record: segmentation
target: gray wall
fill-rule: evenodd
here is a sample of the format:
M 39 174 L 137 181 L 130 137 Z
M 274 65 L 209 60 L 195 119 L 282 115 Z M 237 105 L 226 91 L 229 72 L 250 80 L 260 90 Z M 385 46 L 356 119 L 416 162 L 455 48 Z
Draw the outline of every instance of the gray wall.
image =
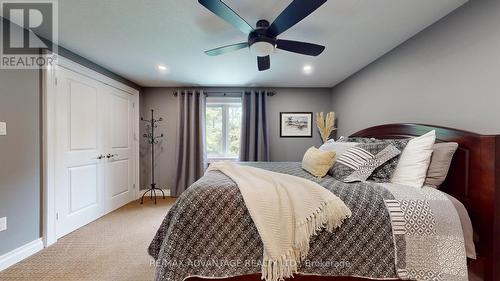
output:
M 40 111 L 39 72 L 35 70 L 0 70 L 0 122 L 7 122 L 7 136 L 0 136 L 0 217 L 7 217 L 8 223 L 8 230 L 0 232 L 0 255 L 1 255 L 40 237 L 40 128 L 39 117 Z
M 276 90 L 277 94 L 269 99 L 270 138 L 270 145 L 271 161 L 301 161 L 304 153 L 309 147 L 313 145 L 317 147 L 322 144 L 321 138 L 316 128 L 316 124 L 313 124 L 313 138 L 280 138 L 280 132 L 279 130 L 280 122 L 279 118 L 280 112 L 321 112 L 319 111 L 327 112 L 332 111 L 332 107 L 330 103 L 331 95 L 330 89 L 322 88 L 281 88 Z
M 165 136 L 155 148 L 156 153 L 155 162 L 156 182 L 158 186 L 164 189 L 168 189 L 173 185 L 175 174 L 174 168 L 175 160 L 176 126 L 177 122 L 177 102 L 176 98 L 173 94 L 174 89 L 168 88 L 144 88 L 140 102 L 140 115 L 146 119 L 150 119 L 150 110 L 155 109 L 155 119 L 162 117 L 164 121 L 158 123 L 157 133 L 163 133 Z M 142 190 L 147 188 L 151 182 L 151 152 L 150 147 L 141 137 L 140 148 L 140 182 Z M 141 122 L 140 126 L 141 136 L 145 131 L 144 122 Z
M 318 132 L 314 129 L 312 138 L 279 138 L 279 113 L 289 111 L 326 112 L 331 111 L 331 89 L 323 88 L 314 89 L 304 88 L 275 88 L 276 95 L 269 98 L 270 142 L 271 161 L 300 161 L 306 149 L 313 145 L 317 146 L 321 145 L 321 140 Z M 174 169 L 176 133 L 177 110 L 176 97 L 173 96 L 174 88 L 145 88 L 141 97 L 141 115 L 149 119 L 150 109 L 154 109 L 158 117 L 163 117 L 165 121 L 159 123 L 158 133 L 164 133 L 165 137 L 157 147 L 156 173 L 156 181 L 159 186 L 167 189 L 173 186 L 175 173 Z M 141 163 L 140 167 L 141 177 L 141 188 L 146 188 L 150 183 L 150 147 L 142 140 L 141 145 Z M 209 91 L 233 91 L 242 90 L 232 88 L 226 89 L 214 88 Z M 144 124 L 141 124 L 141 132 L 144 132 Z
M 338 113 L 339 133 L 345 135 L 376 124 L 402 122 L 417 122 L 458 128 L 483 133 L 500 134 L 500 0 L 471 0 L 465 5 L 356 74 L 332 89 L 333 109 Z

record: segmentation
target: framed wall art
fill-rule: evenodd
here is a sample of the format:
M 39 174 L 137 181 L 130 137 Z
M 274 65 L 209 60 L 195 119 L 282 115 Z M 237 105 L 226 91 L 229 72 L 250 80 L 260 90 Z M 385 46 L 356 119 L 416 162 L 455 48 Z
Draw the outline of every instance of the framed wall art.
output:
M 312 137 L 313 112 L 280 112 L 280 137 Z

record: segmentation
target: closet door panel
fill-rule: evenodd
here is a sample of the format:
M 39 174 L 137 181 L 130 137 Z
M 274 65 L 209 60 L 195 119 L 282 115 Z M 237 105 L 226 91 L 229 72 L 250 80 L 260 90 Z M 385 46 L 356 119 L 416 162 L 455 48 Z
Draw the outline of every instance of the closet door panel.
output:
M 131 113 L 130 110 L 131 105 L 130 100 L 123 96 L 115 94 L 111 96 L 111 127 L 110 129 L 112 133 L 111 136 L 111 148 L 116 149 L 129 149 L 130 145 L 130 138 L 129 138 L 131 126 L 129 118 Z
M 98 103 L 98 91 L 95 86 L 86 84 L 79 81 L 69 80 L 69 91 L 70 99 L 69 103 L 70 111 L 70 146 L 72 150 L 82 150 L 97 149 L 98 127 L 97 121 L 98 115 L 97 109 Z
M 122 160 L 115 160 L 108 165 L 110 166 L 109 170 L 111 174 L 109 175 L 112 180 L 112 184 L 110 186 L 110 192 L 111 198 L 115 198 L 115 197 L 123 194 L 128 192 L 130 184 L 128 175 L 129 171 L 129 160 L 126 159 Z
M 112 87 L 105 88 L 108 112 L 107 137 L 106 150 L 109 156 L 106 165 L 106 190 L 105 194 L 106 208 L 106 213 L 113 210 L 131 201 L 134 197 L 133 180 L 134 175 L 133 171 L 134 167 L 132 143 L 133 143 L 133 115 L 134 111 L 133 102 L 133 96 L 127 93 Z
M 103 172 L 105 159 L 98 159 L 98 156 L 103 154 L 103 136 L 104 128 L 101 120 L 105 117 L 101 112 L 101 86 L 98 82 L 78 73 L 61 67 L 57 71 L 58 83 L 56 89 L 56 151 L 55 155 L 56 225 L 56 237 L 61 237 L 98 218 L 103 215 L 104 209 L 103 193 L 104 187 Z
M 68 169 L 69 173 L 69 210 L 68 215 L 70 216 L 84 209 L 98 204 L 98 196 L 99 192 L 98 187 L 98 165 L 93 164 L 89 165 L 75 167 L 71 167 Z

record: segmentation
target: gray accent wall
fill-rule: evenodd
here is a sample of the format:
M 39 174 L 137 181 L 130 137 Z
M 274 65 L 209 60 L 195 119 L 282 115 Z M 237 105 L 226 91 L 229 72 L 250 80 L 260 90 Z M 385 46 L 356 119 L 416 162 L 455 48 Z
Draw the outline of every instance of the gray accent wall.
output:
M 0 255 L 19 247 L 40 237 L 40 189 L 40 107 L 39 70 L 0 70 L 0 122 L 7 122 L 7 136 L 0 136 L 0 217 L 7 217 L 8 230 L 0 232 Z
M 313 118 L 315 121 L 314 112 L 326 112 L 333 111 L 330 101 L 331 97 L 330 89 L 324 88 L 281 88 L 276 90 L 276 95 L 269 98 L 270 142 L 270 147 L 271 161 L 301 161 L 305 151 L 313 145 L 319 147 L 322 143 L 320 135 L 316 128 L 315 122 L 313 125 L 313 138 L 280 138 L 280 112 L 313 112 Z
M 301 161 L 305 150 L 311 146 L 321 146 L 321 139 L 314 124 L 313 138 L 280 138 L 279 131 L 279 113 L 300 111 L 309 112 L 331 112 L 331 89 L 327 88 L 279 88 L 274 90 L 276 94 L 269 98 L 270 144 L 271 161 Z M 165 121 L 159 123 L 158 133 L 165 133 L 165 138 L 156 146 L 156 164 L 155 170 L 157 183 L 161 188 L 168 189 L 174 184 L 175 170 L 174 171 L 177 112 L 177 101 L 173 94 L 176 88 L 144 88 L 141 97 L 141 116 L 149 119 L 150 110 L 154 108 L 156 116 L 163 117 Z M 142 189 L 146 189 L 151 182 L 150 178 L 151 168 L 150 147 L 141 139 L 140 160 L 140 180 Z M 222 91 L 233 92 L 243 90 L 232 88 L 211 88 L 206 91 Z M 141 124 L 141 136 L 144 132 L 144 124 Z
M 158 123 L 158 127 L 156 131 L 165 135 L 155 147 L 155 157 L 156 161 L 155 170 L 157 187 L 164 189 L 170 189 L 174 182 L 175 174 L 174 168 L 175 164 L 176 129 L 177 119 L 177 102 L 176 98 L 173 94 L 174 89 L 170 88 L 144 88 L 140 98 L 140 115 L 146 119 L 150 119 L 150 110 L 155 109 L 155 119 L 162 117 L 164 121 Z M 140 179 L 141 189 L 147 189 L 151 183 L 151 154 L 150 145 L 141 137 L 140 140 Z M 140 122 L 140 129 L 141 135 L 145 133 L 145 122 Z
M 382 123 L 416 122 L 457 128 L 487 134 L 500 134 L 500 1 L 496 0 L 469 1 L 469 2 L 446 17 L 338 85 L 332 89 L 332 107 L 338 114 L 338 126 L 340 135 L 346 135 L 367 127 Z

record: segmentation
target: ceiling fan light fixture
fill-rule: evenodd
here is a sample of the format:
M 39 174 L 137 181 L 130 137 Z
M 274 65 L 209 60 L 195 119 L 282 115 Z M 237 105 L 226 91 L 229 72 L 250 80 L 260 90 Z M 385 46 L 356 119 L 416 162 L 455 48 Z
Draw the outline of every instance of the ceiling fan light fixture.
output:
M 269 55 L 273 53 L 275 49 L 275 45 L 265 41 L 258 41 L 260 42 L 256 42 L 251 45 L 250 48 L 251 53 L 255 55 L 260 57 L 264 57 Z
M 277 49 L 309 56 L 318 56 L 324 51 L 325 47 L 317 44 L 290 40 L 277 39 L 278 36 L 307 17 L 324 4 L 328 0 L 294 0 L 279 14 L 271 24 L 267 20 L 263 19 L 258 20 L 255 28 L 251 26 L 239 15 L 221 0 L 198 0 L 199 3 L 216 15 L 246 34 L 248 34 L 248 38 L 247 42 L 229 45 L 205 51 L 208 56 L 215 56 L 234 51 L 248 47 L 253 55 L 257 55 L 257 66 L 259 71 L 264 71 L 270 69 L 270 55 Z

